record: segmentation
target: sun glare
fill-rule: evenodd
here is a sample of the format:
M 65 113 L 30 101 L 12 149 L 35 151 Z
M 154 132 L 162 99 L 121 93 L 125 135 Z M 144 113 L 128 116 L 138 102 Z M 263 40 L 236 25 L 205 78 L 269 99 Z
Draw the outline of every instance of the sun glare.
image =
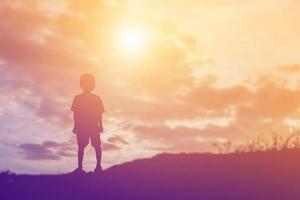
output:
M 138 28 L 128 27 L 121 31 L 120 36 L 120 45 L 122 49 L 125 53 L 129 53 L 138 52 L 142 50 L 145 46 L 145 44 L 147 39 L 146 34 L 143 30 Z

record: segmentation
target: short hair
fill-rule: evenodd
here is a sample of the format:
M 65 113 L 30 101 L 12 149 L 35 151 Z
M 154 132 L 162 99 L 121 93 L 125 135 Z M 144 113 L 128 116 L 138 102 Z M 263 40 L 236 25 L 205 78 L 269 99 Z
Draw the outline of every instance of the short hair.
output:
M 95 87 L 95 78 L 93 74 L 86 73 L 86 74 L 81 75 L 80 80 L 80 84 L 81 88 L 85 91 L 92 91 Z

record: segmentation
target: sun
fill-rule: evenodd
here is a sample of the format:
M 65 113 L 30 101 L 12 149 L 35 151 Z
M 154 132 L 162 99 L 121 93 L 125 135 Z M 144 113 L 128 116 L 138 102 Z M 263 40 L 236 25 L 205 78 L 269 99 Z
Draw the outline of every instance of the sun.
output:
M 141 28 L 135 27 L 127 27 L 120 31 L 119 41 L 121 49 L 126 53 L 135 53 L 139 52 L 144 49 L 148 39 L 146 32 Z

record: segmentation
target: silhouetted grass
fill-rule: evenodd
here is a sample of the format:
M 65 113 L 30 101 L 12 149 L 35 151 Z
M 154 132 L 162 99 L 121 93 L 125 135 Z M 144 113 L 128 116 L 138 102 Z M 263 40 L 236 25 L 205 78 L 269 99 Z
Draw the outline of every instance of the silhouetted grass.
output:
M 300 132 L 298 131 L 294 131 L 294 132 L 287 135 L 281 135 L 277 132 L 271 132 L 270 134 L 266 135 L 262 133 L 257 136 L 257 137 L 249 141 L 242 144 L 235 144 L 231 141 L 230 140 L 220 144 L 221 143 L 214 143 L 213 145 L 216 147 L 219 154 L 241 153 L 259 152 L 268 151 L 284 151 L 290 149 L 299 149 L 300 147 Z

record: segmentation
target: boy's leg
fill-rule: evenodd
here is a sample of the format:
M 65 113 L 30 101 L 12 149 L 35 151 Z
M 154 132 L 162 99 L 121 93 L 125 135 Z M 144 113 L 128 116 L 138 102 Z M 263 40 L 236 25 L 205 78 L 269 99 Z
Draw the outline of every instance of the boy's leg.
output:
M 83 147 L 79 146 L 78 149 L 78 167 L 79 169 L 83 169 L 83 163 L 82 165 L 83 161 L 84 151 L 85 147 Z
M 94 146 L 96 157 L 97 162 L 96 166 L 96 169 L 101 169 L 101 163 L 102 153 L 101 149 L 100 134 L 98 133 L 94 134 L 92 134 L 91 137 L 91 141 L 93 148 Z
M 77 137 L 78 151 L 78 167 L 79 169 L 83 169 L 83 160 L 85 147 L 87 146 L 88 142 L 88 136 L 86 134 L 82 133 L 77 133 Z
M 101 164 L 102 152 L 100 146 L 100 145 L 96 147 L 95 148 L 96 157 L 97 161 L 96 168 L 101 168 Z

